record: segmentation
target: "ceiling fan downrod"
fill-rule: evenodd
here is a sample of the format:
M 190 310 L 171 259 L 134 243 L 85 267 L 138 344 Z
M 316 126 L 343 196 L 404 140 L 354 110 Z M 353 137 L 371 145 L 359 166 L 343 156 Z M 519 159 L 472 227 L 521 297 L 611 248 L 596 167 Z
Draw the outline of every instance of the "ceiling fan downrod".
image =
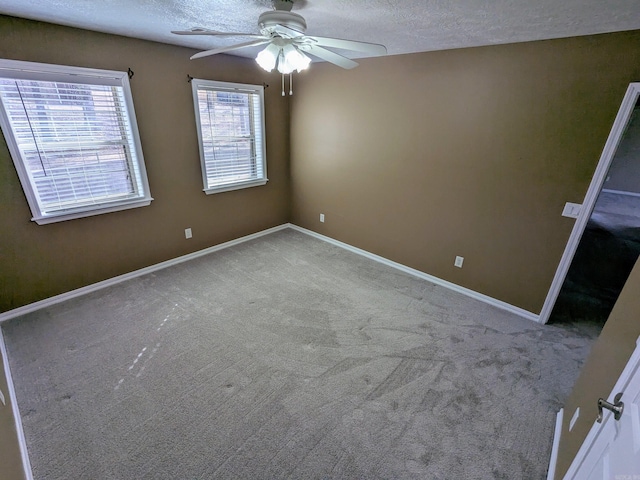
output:
M 274 10 L 283 11 L 291 11 L 294 3 L 294 0 L 272 0 L 272 5 L 274 9 Z

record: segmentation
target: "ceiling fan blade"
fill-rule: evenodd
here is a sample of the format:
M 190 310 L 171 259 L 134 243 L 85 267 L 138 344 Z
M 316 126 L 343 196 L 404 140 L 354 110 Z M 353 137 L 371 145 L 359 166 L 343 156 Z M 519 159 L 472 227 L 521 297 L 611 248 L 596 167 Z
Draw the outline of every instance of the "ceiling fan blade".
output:
M 255 37 L 264 38 L 264 36 L 259 34 L 252 33 L 230 32 L 221 32 L 197 27 L 192 29 L 183 31 L 171 31 L 171 33 L 179 35 L 198 35 L 221 36 L 240 36 Z
M 304 35 L 303 33 L 285 26 L 279 24 L 274 27 L 274 32 L 281 36 L 285 38 L 293 38 L 300 37 Z
M 345 69 L 351 69 L 357 67 L 358 63 L 350 59 L 319 46 L 310 46 L 310 48 L 302 50 L 303 52 L 308 53 L 341 67 Z
M 388 52 L 384 45 L 365 42 L 325 37 L 309 36 L 305 36 L 305 39 L 311 40 L 313 45 L 317 45 L 327 47 L 336 48 L 367 53 L 375 55 L 384 55 Z
M 229 46 L 217 48 L 200 52 L 190 57 L 192 60 L 229 51 L 248 47 L 255 46 L 263 44 L 270 42 L 271 40 L 263 37 L 261 39 Z

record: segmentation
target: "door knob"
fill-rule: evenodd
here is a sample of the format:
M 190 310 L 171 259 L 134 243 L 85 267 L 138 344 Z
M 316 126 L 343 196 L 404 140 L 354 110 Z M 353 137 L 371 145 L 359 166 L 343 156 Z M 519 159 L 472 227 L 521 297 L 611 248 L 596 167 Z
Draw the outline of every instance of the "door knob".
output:
M 624 404 L 621 400 L 623 393 L 621 392 L 615 396 L 613 404 L 608 402 L 602 398 L 599 398 L 598 403 L 598 411 L 597 422 L 602 424 L 603 416 L 603 408 L 612 411 L 614 414 L 614 418 L 616 421 L 620 419 L 624 409 Z

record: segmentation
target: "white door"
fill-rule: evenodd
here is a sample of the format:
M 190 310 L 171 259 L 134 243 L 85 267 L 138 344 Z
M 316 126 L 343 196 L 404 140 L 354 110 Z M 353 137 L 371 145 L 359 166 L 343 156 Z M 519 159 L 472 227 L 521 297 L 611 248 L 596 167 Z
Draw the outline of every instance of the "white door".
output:
M 602 423 L 595 422 L 564 478 L 568 480 L 640 480 L 640 351 L 639 338 L 634 352 L 610 395 L 606 400 L 613 404 L 616 394 L 622 392 L 623 410 L 619 420 L 615 420 L 613 412 L 603 408 L 603 419 Z M 597 398 L 593 398 L 593 409 L 597 409 Z

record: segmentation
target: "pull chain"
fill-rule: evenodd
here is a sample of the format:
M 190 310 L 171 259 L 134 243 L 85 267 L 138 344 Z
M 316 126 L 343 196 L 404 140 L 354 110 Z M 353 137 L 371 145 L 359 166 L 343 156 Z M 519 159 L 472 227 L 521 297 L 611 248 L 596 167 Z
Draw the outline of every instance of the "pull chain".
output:
M 285 74 L 281 74 L 282 92 L 282 96 L 286 96 L 285 85 Z M 292 73 L 289 74 L 289 95 L 293 95 L 292 78 Z

